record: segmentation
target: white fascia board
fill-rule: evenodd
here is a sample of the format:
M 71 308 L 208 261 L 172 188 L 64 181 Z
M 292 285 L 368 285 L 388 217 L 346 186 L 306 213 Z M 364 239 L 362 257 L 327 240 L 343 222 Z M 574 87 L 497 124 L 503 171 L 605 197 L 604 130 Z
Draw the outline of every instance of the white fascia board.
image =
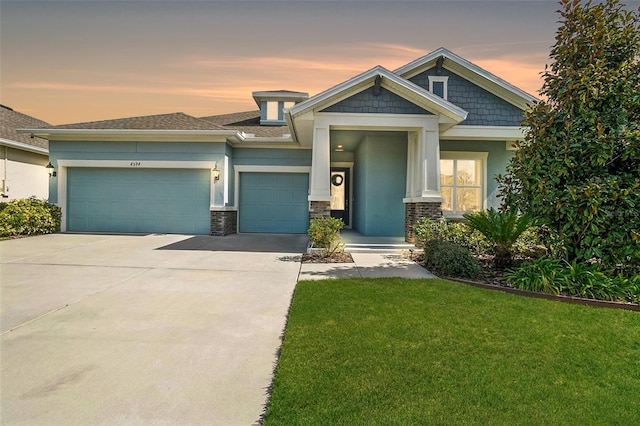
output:
M 0 145 L 4 145 L 13 148 L 19 149 L 25 151 L 33 152 L 39 154 L 47 155 L 48 157 L 49 152 L 47 149 L 30 145 L 24 143 L 11 140 L 2 138 L 0 138 Z
M 291 137 L 294 143 L 299 144 L 298 138 L 292 115 L 291 116 L 290 108 L 286 108 L 288 109 L 284 109 L 284 116 L 288 126 L 291 131 Z
M 111 129 L 18 129 L 18 133 L 29 134 L 45 139 L 52 140 L 86 141 L 88 137 L 92 140 L 128 140 L 169 141 L 212 142 L 224 142 L 227 137 L 232 137 L 238 135 L 238 132 L 233 130 L 161 130 L 153 129 L 145 130 Z
M 505 141 L 520 140 L 524 139 L 527 130 L 525 127 L 513 126 L 487 126 L 457 125 L 448 129 L 440 134 L 440 140 L 475 140 L 498 141 Z
M 440 48 L 395 70 L 394 73 L 404 78 L 410 78 L 432 67 L 436 64 L 438 58 L 442 56 L 446 59 L 443 64 L 443 68 L 447 69 L 464 77 L 520 108 L 526 109 L 529 104 L 536 102 L 539 99 L 486 70 L 459 56 L 445 48 Z

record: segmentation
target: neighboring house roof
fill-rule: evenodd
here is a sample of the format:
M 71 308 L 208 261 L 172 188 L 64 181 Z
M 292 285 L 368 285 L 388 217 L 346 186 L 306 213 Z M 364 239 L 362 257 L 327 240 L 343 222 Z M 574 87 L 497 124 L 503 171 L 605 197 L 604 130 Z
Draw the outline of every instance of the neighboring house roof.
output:
M 430 53 L 407 64 L 395 70 L 394 73 L 406 79 L 410 78 L 435 66 L 439 58 L 443 58 L 442 66 L 474 83 L 483 88 L 499 96 L 505 100 L 522 109 L 526 109 L 531 104 L 539 99 L 486 70 L 459 56 L 445 48 L 441 47 Z
M 214 116 L 202 117 L 199 119 L 209 121 L 228 130 L 237 130 L 246 134 L 252 134 L 256 137 L 267 137 L 279 138 L 290 134 L 289 127 L 285 125 L 281 126 L 260 126 L 261 111 L 255 110 Z
M 28 127 L 39 127 L 48 126 L 49 123 L 16 111 L 9 107 L 0 104 L 0 141 L 2 144 L 29 151 L 46 154 L 48 153 L 48 140 L 37 137 L 31 137 L 30 135 L 17 133 L 17 129 Z
M 108 129 L 119 130 L 225 130 L 225 128 L 217 125 L 209 121 L 199 119 L 180 112 L 174 113 L 144 116 L 107 120 L 87 122 L 50 126 L 45 129 L 65 129 L 70 130 L 74 129 L 83 130 L 97 129 L 104 130 Z

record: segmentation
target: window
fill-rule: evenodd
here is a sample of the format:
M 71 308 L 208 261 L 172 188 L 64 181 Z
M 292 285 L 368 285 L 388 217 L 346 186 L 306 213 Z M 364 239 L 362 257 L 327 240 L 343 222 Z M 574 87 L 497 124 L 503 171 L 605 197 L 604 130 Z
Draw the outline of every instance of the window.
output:
M 266 111 L 266 119 L 270 121 L 275 121 L 279 119 L 279 114 L 278 107 L 279 103 L 276 101 L 269 101 L 267 102 Z
M 487 153 L 473 152 L 441 152 L 440 169 L 440 176 L 441 194 L 444 199 L 442 206 L 443 214 L 451 216 L 461 216 L 462 214 L 483 209 L 486 196 L 486 165 Z
M 448 80 L 448 76 L 428 76 L 429 82 L 429 91 L 434 94 L 446 100 L 448 99 L 447 86 Z

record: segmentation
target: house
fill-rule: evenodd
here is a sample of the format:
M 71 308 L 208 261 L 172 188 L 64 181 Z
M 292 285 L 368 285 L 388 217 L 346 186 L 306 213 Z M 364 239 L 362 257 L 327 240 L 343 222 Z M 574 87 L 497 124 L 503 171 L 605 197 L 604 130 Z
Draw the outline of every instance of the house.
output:
M 41 138 L 18 133 L 18 129 L 26 127 L 41 127 L 50 125 L 43 121 L 16 111 L 6 105 L 0 105 L 0 201 L 7 201 L 17 199 L 33 197 L 41 199 L 47 199 L 49 194 L 49 180 L 46 166 L 49 160 L 48 155 L 48 140 Z
M 393 71 L 377 66 L 316 95 L 285 90 L 253 92 L 256 111 L 197 118 L 178 113 L 26 129 L 26 133 L 49 140 L 51 162 L 58 173 L 50 182 L 51 201 L 63 207 L 62 231 L 152 232 L 225 235 L 236 232 L 305 233 L 311 218 L 329 216 L 342 217 L 347 227 L 367 236 L 403 236 L 413 242 L 413 224 L 422 217 L 460 216 L 464 213 L 497 205 L 495 174 L 502 173 L 513 152 L 513 143 L 525 135 L 519 121 L 536 98 L 442 47 Z

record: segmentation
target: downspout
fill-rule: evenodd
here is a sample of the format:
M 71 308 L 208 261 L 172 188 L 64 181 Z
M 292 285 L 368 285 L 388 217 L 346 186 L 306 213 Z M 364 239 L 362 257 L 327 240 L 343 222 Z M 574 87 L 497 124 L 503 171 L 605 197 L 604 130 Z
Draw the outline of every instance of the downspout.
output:
M 1 190 L 1 196 L 2 198 L 6 198 L 10 197 L 5 193 L 9 190 L 8 189 L 6 185 L 7 177 L 8 153 L 8 148 L 7 146 L 3 146 L 4 150 L 3 163 L 3 172 Z

